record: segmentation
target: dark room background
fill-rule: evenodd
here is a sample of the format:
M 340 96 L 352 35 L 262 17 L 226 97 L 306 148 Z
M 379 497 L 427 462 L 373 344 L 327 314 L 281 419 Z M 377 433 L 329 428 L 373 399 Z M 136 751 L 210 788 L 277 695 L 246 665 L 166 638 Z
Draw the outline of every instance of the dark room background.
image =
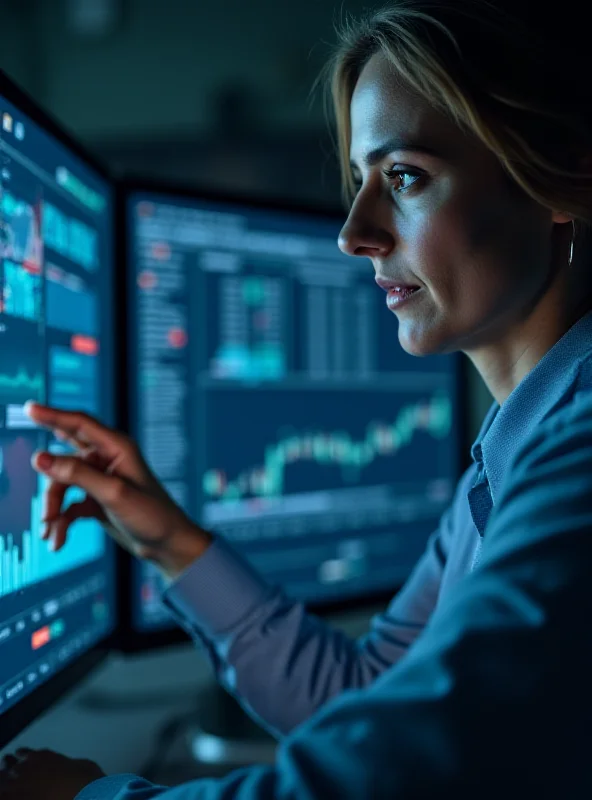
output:
M 358 14 L 370 4 L 359 0 L 57 0 L 0 0 L 0 68 L 118 174 L 127 173 L 190 183 L 200 188 L 260 198 L 284 198 L 315 206 L 340 207 L 339 171 L 320 89 L 310 91 L 335 42 L 334 26 L 348 13 Z M 29 730 L 25 742 L 30 746 L 50 746 L 69 755 L 96 759 L 107 772 L 135 772 L 144 761 L 162 721 L 183 708 L 183 702 L 166 700 L 123 713 L 85 701 L 105 691 L 120 697 L 132 691 L 150 692 L 162 684 L 162 675 L 175 675 L 175 689 L 187 687 L 188 696 L 204 675 L 205 665 L 188 646 L 124 661 L 115 657 L 68 701 L 52 710 Z M 469 367 L 469 430 L 472 441 L 492 399 L 474 371 Z M 367 618 L 344 621 L 353 633 L 366 628 Z

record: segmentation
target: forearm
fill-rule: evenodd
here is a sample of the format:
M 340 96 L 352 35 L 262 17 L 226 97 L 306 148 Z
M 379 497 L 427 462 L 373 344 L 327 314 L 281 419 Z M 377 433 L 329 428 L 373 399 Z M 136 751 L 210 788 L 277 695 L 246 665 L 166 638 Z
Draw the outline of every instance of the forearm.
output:
M 425 598 L 437 596 L 437 574 L 431 552 L 422 562 L 412 579 L 386 612 L 373 620 L 370 633 L 358 643 L 308 613 L 301 604 L 292 602 L 268 584 L 224 540 L 216 540 L 208 551 L 165 593 L 164 601 L 188 632 L 206 645 L 218 678 L 240 701 L 245 709 L 276 736 L 284 735 L 310 716 L 327 701 L 347 689 L 362 688 L 402 657 L 421 631 L 432 606 Z
M 279 593 L 270 598 L 250 619 L 246 619 L 240 629 L 225 635 L 218 635 L 213 641 L 217 652 L 225 654 L 224 661 L 219 661 L 218 678 L 237 698 L 244 708 L 275 736 L 284 736 L 315 713 L 321 706 L 347 689 L 361 688 L 371 683 L 382 670 L 371 657 L 343 632 L 333 628 L 306 612 L 302 604 L 290 602 Z
M 232 693 L 250 715 L 277 737 L 285 735 L 328 700 L 345 689 L 364 686 L 374 678 L 378 670 L 345 634 L 330 627 L 306 612 L 302 604 L 291 602 L 278 590 L 261 585 L 261 590 L 232 574 L 232 565 L 226 564 L 209 572 L 208 568 L 217 554 L 217 547 L 198 565 L 194 565 L 183 580 L 191 583 L 191 597 L 182 596 L 171 587 L 166 594 L 167 603 L 176 613 L 186 630 L 201 644 L 205 645 L 218 681 Z M 210 602 L 215 606 L 215 610 L 207 608 Z

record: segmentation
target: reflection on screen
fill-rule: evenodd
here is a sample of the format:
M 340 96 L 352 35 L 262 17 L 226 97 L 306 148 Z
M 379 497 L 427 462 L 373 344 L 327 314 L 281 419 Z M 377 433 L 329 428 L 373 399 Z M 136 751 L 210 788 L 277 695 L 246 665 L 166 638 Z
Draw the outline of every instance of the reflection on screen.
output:
M 26 399 L 35 399 L 64 408 L 84 410 L 108 421 L 112 418 L 110 366 L 112 203 L 110 189 L 98 174 L 0 95 L 0 431 L 0 714 L 8 709 L 108 633 L 113 623 L 113 553 L 99 524 L 88 520 L 77 522 L 64 549 L 52 554 L 40 536 L 44 482 L 31 467 L 31 457 L 37 448 L 65 451 L 64 445 L 33 426 L 22 410 Z M 71 489 L 66 502 L 75 501 L 79 493 Z
M 405 579 L 452 496 L 460 465 L 456 414 L 456 357 L 412 358 L 399 346 L 396 320 L 385 307 L 385 294 L 375 285 L 369 260 L 344 256 L 336 246 L 339 222 L 325 217 L 195 202 L 169 196 L 138 194 L 129 199 L 130 259 L 133 278 L 131 335 L 135 337 L 134 370 L 136 389 L 131 415 L 136 436 L 153 469 L 183 508 L 206 528 L 223 535 L 273 582 L 281 584 L 292 597 L 319 602 L 355 597 L 393 587 Z M 145 630 L 171 623 L 165 610 L 158 610 L 159 583 L 153 568 L 136 567 L 136 626 Z

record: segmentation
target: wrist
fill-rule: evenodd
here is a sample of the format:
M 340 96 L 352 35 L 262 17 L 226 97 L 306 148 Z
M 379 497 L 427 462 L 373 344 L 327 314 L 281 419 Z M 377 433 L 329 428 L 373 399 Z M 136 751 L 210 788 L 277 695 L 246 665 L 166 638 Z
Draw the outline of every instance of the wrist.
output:
M 163 547 L 149 553 L 145 553 L 141 556 L 155 563 L 168 579 L 173 580 L 179 577 L 187 568 L 204 554 L 214 540 L 213 534 L 190 522 L 166 539 Z

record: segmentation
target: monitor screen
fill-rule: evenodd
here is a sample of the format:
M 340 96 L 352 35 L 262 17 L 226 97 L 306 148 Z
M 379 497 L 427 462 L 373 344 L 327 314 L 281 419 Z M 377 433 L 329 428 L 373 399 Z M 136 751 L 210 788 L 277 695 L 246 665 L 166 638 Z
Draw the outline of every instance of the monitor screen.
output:
M 170 194 L 135 191 L 127 199 L 129 225 L 131 377 L 130 426 L 149 463 L 176 501 L 201 525 L 227 538 L 273 583 L 281 585 L 289 595 L 317 606 L 373 595 L 402 585 L 453 495 L 461 464 L 458 412 L 458 356 L 413 357 L 400 348 L 395 317 L 386 309 L 384 292 L 376 286 L 370 260 L 342 255 L 336 243 L 343 220 L 338 216 L 201 200 Z M 143 632 L 172 623 L 158 600 L 162 585 L 156 569 L 135 564 L 133 622 Z
M 78 521 L 72 528 L 66 546 L 54 554 L 40 537 L 44 480 L 31 467 L 31 458 L 36 448 L 64 452 L 66 447 L 47 432 L 36 428 L 24 413 L 23 403 L 30 398 L 66 409 L 84 410 L 110 423 L 114 417 L 112 328 L 113 200 L 109 183 L 73 147 L 67 146 L 52 123 L 46 121 L 0 77 L 0 460 L 0 729 L 3 740 L 16 713 L 23 725 L 29 722 L 22 706 L 33 692 L 40 696 L 51 680 L 95 647 L 114 627 L 114 549 L 99 524 L 91 520 Z M 67 492 L 67 505 L 81 495 L 76 489 Z

